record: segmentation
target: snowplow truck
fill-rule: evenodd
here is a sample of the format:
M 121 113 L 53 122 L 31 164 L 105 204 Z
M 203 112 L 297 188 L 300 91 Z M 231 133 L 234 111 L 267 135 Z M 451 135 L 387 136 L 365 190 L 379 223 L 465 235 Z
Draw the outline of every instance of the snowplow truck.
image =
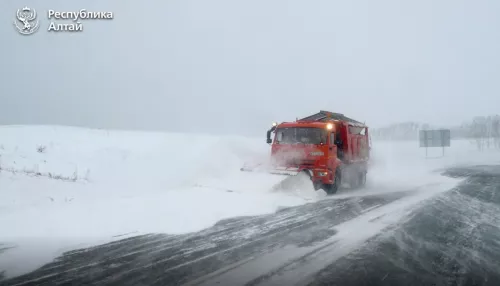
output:
M 359 188 L 365 186 L 371 147 L 368 132 L 368 128 L 365 124 L 347 117 L 342 114 L 322 110 L 316 114 L 291 122 L 274 123 L 267 133 L 266 143 L 271 144 L 271 160 L 266 168 L 266 172 L 278 175 L 294 176 L 304 173 L 310 178 L 315 190 L 323 189 L 327 194 L 334 194 L 344 182 L 352 188 Z M 254 171 L 253 169 L 243 167 L 241 171 Z

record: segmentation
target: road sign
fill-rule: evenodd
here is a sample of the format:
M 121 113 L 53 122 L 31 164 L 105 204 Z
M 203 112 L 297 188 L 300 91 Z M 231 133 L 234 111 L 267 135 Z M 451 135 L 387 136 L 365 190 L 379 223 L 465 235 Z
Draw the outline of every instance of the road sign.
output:
M 439 129 L 437 130 L 420 130 L 419 135 L 420 147 L 426 147 L 426 157 L 427 155 L 427 148 L 432 147 L 443 147 L 443 157 L 444 155 L 444 147 L 450 147 L 451 143 L 451 133 L 449 129 Z

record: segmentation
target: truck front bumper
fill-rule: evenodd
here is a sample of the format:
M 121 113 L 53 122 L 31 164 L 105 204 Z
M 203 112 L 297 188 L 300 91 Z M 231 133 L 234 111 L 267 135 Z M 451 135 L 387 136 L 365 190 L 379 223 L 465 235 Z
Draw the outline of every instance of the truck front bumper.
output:
M 333 176 L 332 171 L 324 168 L 311 168 L 308 166 L 298 166 L 300 167 L 291 166 L 289 167 L 284 166 L 280 167 L 275 167 L 268 171 L 269 173 L 279 175 L 293 176 L 297 175 L 302 172 L 306 172 L 310 177 L 312 181 L 316 184 L 333 184 Z
M 312 174 L 311 179 L 312 179 L 314 183 L 331 184 L 333 184 L 333 175 L 331 170 L 325 169 L 313 169 L 315 170 L 311 170 Z

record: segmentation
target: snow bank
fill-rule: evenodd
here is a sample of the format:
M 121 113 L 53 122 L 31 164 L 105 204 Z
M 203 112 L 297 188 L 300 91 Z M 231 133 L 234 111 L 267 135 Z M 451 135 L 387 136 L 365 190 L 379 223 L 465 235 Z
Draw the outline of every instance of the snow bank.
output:
M 19 274 L 29 268 L 37 267 L 63 251 L 134 235 L 155 232 L 178 234 L 200 230 L 210 226 L 222 219 L 237 216 L 257 215 L 276 211 L 280 207 L 303 204 L 308 201 L 292 194 L 274 193 L 269 192 L 270 187 L 279 181 L 277 177 L 264 174 L 242 174 L 239 169 L 245 161 L 268 157 L 268 147 L 262 138 L 221 137 L 197 135 L 95 130 L 55 126 L 8 126 L 0 128 L 0 223 L 3 227 L 0 236 L 0 246 L 16 246 L 0 255 L 0 270 L 7 269 L 9 275 Z M 14 265 L 23 265 L 23 270 L 10 268 Z M 34 251 L 41 257 L 38 261 L 33 259 Z
M 95 130 L 80 128 L 52 126 L 0 126 L 0 223 L 3 227 L 0 236 L 0 248 L 14 247 L 0 254 L 0 272 L 5 269 L 10 276 L 31 270 L 49 261 L 64 251 L 146 233 L 183 233 L 201 230 L 224 218 L 271 213 L 281 207 L 297 205 L 323 198 L 325 193 L 305 190 L 300 193 L 271 192 L 270 188 L 280 180 L 279 176 L 240 172 L 239 168 L 246 162 L 256 162 L 267 159 L 269 148 L 263 138 L 223 137 L 205 135 Z M 366 190 L 351 193 L 344 191 L 336 198 L 404 190 L 440 182 L 443 178 L 432 170 L 452 164 L 471 162 L 493 162 L 494 154 L 485 155 L 476 151 L 466 142 L 455 142 L 442 159 L 426 159 L 424 150 L 415 143 L 389 143 L 375 142 L 373 152 L 373 167 L 370 173 Z

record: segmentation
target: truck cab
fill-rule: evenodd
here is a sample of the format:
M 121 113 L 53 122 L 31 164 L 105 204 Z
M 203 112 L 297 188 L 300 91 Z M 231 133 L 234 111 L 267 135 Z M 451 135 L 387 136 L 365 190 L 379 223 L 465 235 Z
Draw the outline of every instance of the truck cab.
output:
M 348 118 L 341 114 L 325 111 L 310 116 L 293 122 L 286 122 L 275 124 L 267 133 L 267 143 L 271 144 L 271 163 L 277 169 L 298 172 L 306 172 L 310 177 L 316 190 L 323 189 L 329 194 L 335 193 L 344 180 L 352 187 L 359 187 L 364 185 L 366 181 L 367 167 L 370 147 L 368 137 L 368 127 L 358 121 Z M 270 138 L 273 132 L 275 138 Z

